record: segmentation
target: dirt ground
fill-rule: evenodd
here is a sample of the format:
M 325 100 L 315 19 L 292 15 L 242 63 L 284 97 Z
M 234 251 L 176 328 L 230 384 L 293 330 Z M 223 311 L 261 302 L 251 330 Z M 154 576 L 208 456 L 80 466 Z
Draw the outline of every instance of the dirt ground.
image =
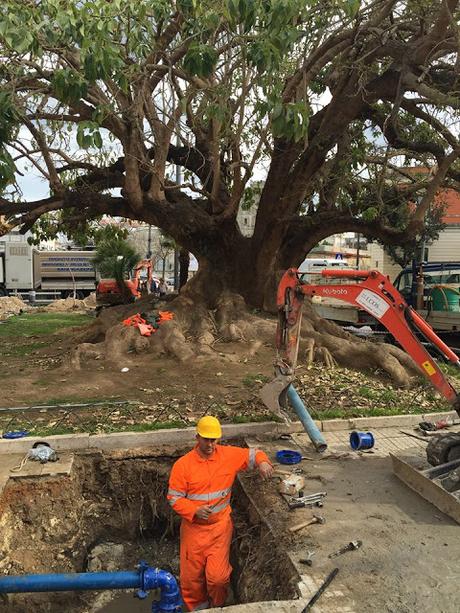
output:
M 171 357 L 130 353 L 121 365 L 114 365 L 102 360 L 83 363 L 80 371 L 71 366 L 70 356 L 85 327 L 67 329 L 48 335 L 0 338 L 3 359 L 0 363 L 0 375 L 2 383 L 1 407 L 53 404 L 57 402 L 82 402 L 90 400 L 114 399 L 135 401 L 152 409 L 164 412 L 164 406 L 171 406 L 171 414 L 165 417 L 170 420 L 180 414 L 183 421 L 195 422 L 196 417 L 206 412 L 213 413 L 223 419 L 246 421 L 271 417 L 259 399 L 259 391 L 263 384 L 273 378 L 274 345 L 262 343 L 254 355 L 249 355 L 245 343 L 219 342 L 213 346 L 215 357 L 204 361 L 192 360 L 184 364 Z M 400 393 L 380 371 L 365 374 L 344 368 L 327 369 L 320 364 L 305 368 L 300 357 L 296 387 L 315 417 L 319 418 L 438 411 L 446 410 L 447 405 L 423 380 L 414 388 Z M 128 372 L 121 372 L 120 366 L 128 368 Z
M 6 407 L 63 402 L 81 402 L 98 399 L 115 399 L 136 401 L 154 408 L 160 405 L 171 404 L 172 414 L 165 417 L 174 419 L 178 410 L 183 418 L 195 421 L 196 416 L 208 411 L 222 417 L 228 414 L 250 415 L 259 412 L 260 416 L 270 416 L 258 400 L 258 390 L 262 383 L 272 377 L 272 348 L 264 348 L 260 355 L 244 362 L 226 362 L 216 350 L 216 359 L 210 364 L 190 363 L 185 366 L 172 358 L 147 355 L 140 356 L 134 355 L 125 360 L 130 372 L 121 373 L 121 369 L 106 364 L 85 366 L 80 370 L 73 369 L 68 362 L 71 342 L 62 335 L 54 335 L 51 343 L 37 349 L 27 356 L 8 356 L 0 365 L 0 375 L 2 382 L 2 394 L 0 405 Z M 227 352 L 238 351 L 239 347 L 226 344 L 223 350 Z
M 343 611 L 373 611 L 385 613 L 414 613 L 424 611 L 436 613 L 457 613 L 460 609 L 460 537 L 458 524 L 413 492 L 393 475 L 390 458 L 351 454 L 346 458 L 301 462 L 307 479 L 305 493 L 327 491 L 324 507 L 313 512 L 325 517 L 325 525 L 315 525 L 292 534 L 286 529 L 312 517 L 312 511 L 308 509 L 289 510 L 271 484 L 263 484 L 255 477 L 246 478 L 247 486 L 258 508 L 270 510 L 265 514 L 275 533 L 280 534 L 300 572 L 309 575 L 318 586 L 334 567 L 340 568 L 337 578 L 329 589 L 337 597 L 321 601 L 318 611 L 329 613 Z M 327 557 L 347 543 L 360 539 L 363 543 L 361 548 L 332 559 Z M 312 568 L 298 563 L 299 559 L 305 558 L 308 550 L 315 552 Z M 281 447 L 279 442 L 267 443 L 259 442 L 261 446 L 273 454 Z M 413 454 L 418 454 L 423 463 L 422 451 L 414 449 Z M 312 448 L 308 448 L 308 456 L 316 456 Z

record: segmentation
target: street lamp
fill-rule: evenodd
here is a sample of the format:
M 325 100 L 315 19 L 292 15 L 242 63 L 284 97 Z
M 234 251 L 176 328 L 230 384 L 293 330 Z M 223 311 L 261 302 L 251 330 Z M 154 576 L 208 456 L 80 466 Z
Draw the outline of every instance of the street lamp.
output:
M 149 223 L 148 230 L 148 248 L 146 256 L 147 259 L 150 259 L 152 255 L 151 245 L 152 243 L 152 227 Z

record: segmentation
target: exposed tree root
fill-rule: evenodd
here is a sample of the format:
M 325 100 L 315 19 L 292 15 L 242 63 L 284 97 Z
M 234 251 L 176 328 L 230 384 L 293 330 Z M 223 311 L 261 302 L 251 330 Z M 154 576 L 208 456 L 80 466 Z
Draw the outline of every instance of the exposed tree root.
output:
M 377 343 L 355 337 L 332 322 L 323 319 L 317 315 L 310 305 L 306 303 L 305 307 L 306 311 L 303 321 L 303 336 L 308 339 L 304 346 L 307 364 L 312 363 L 313 359 L 324 362 L 327 366 L 331 366 L 335 363 L 347 367 L 365 371 L 379 368 L 385 371 L 395 384 L 401 387 L 406 387 L 410 386 L 415 376 L 420 376 L 420 370 L 411 357 L 397 347 L 383 343 Z
M 255 355 L 264 343 L 272 345 L 275 358 L 275 318 L 250 314 L 241 296 L 228 292 L 222 292 L 211 306 L 201 297 L 185 292 L 168 302 L 155 302 L 152 297 L 146 297 L 133 304 L 106 309 L 87 332 L 71 355 L 71 365 L 77 369 L 89 361 L 100 360 L 116 366 L 124 366 L 130 363 L 130 356 L 145 353 L 148 360 L 160 355 L 170 355 L 182 362 L 214 360 L 218 354 L 220 359 L 235 360 Z M 397 347 L 356 338 L 333 323 L 320 318 L 312 309 L 310 304 L 306 302 L 302 330 L 302 336 L 299 355 L 299 365 L 303 362 L 308 366 L 314 362 L 322 362 L 328 369 L 338 365 L 364 370 L 383 369 L 397 386 L 410 387 L 414 377 L 420 375 L 419 369 L 409 356 Z M 128 316 L 137 312 L 151 312 L 160 310 L 166 310 L 174 312 L 174 320 L 165 322 L 151 337 L 142 337 L 137 328 L 123 326 L 121 322 Z M 225 343 L 241 343 L 242 351 L 237 355 L 224 352 Z

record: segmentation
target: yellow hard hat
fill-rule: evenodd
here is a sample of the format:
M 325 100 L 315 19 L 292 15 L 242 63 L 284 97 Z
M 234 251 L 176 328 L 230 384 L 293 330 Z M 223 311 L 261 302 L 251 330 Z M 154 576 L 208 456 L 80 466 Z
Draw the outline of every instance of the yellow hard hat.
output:
M 198 421 L 197 428 L 197 433 L 204 438 L 217 439 L 222 437 L 222 431 L 220 423 L 218 419 L 212 416 L 204 416 Z

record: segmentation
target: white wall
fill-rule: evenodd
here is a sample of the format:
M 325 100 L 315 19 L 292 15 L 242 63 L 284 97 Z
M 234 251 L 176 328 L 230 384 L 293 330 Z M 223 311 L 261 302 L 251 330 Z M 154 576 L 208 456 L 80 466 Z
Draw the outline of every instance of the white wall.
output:
M 460 261 L 460 226 L 451 226 L 440 232 L 438 239 L 431 244 L 427 244 L 428 254 L 428 261 L 433 262 L 437 261 L 441 262 L 456 261 Z M 401 267 L 393 263 L 389 255 L 385 253 L 382 246 L 376 243 L 369 243 L 368 248 L 370 255 L 370 268 L 379 270 L 383 274 L 388 275 L 392 281 L 401 270 Z
M 370 258 L 369 266 L 371 270 L 373 269 L 377 270 L 383 274 L 389 276 L 392 281 L 394 280 L 398 273 L 402 270 L 401 267 L 393 262 L 388 254 L 384 251 L 382 245 L 375 243 L 368 243 L 368 251 Z
M 428 257 L 429 261 L 460 261 L 460 227 L 453 226 L 447 228 L 440 233 L 438 240 L 431 245 L 428 245 Z

